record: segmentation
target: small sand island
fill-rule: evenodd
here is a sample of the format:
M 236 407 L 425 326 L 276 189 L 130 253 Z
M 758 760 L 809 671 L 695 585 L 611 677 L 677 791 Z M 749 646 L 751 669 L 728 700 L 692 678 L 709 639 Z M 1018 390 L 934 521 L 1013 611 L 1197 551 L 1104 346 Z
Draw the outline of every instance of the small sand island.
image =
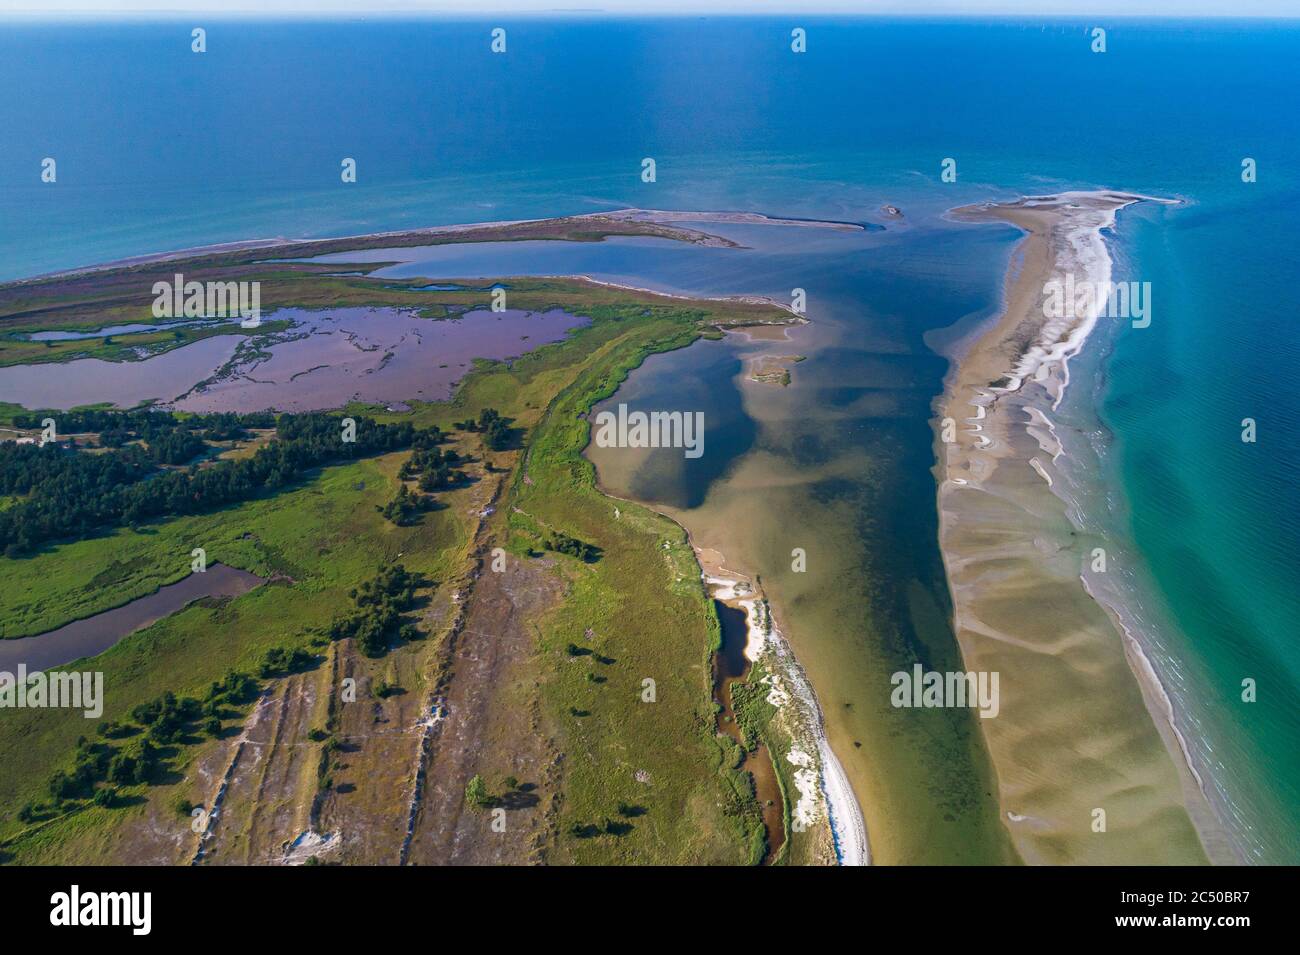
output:
M 780 385 L 784 387 L 789 385 L 791 381 L 790 366 L 805 360 L 806 356 L 798 355 L 763 355 L 750 360 L 747 376 L 750 381 L 766 384 Z

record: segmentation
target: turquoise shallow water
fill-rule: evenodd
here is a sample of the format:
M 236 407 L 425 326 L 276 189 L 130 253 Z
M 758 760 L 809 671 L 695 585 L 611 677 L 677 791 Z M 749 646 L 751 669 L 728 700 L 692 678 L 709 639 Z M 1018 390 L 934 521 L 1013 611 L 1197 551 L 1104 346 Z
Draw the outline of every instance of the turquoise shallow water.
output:
M 1293 499 L 1300 454 L 1300 402 L 1292 375 L 1299 356 L 1290 300 L 1297 272 L 1278 263 L 1300 261 L 1300 240 L 1287 208 L 1226 201 L 1224 215 L 1200 206 L 1182 210 L 1150 209 L 1133 225 L 1131 242 L 1125 243 L 1126 271 L 1163 290 L 1151 328 L 1123 330 L 1113 337 L 1096 393 L 1101 419 L 1112 436 L 1113 453 L 1102 470 L 1106 484 L 1124 489 L 1116 517 L 1145 559 L 1158 596 L 1151 614 L 1163 622 L 1168 649 L 1179 665 L 1169 688 L 1181 690 L 1181 707 L 1195 723 L 1188 744 L 1210 764 L 1251 858 L 1294 863 L 1300 856 L 1296 819 L 1300 798 L 1300 771 L 1296 757 L 1300 728 L 1300 644 L 1295 639 L 1300 610 L 1300 525 Z M 1242 441 L 1244 418 L 1256 422 L 1256 442 Z M 1242 699 L 1246 680 L 1256 683 L 1256 702 Z M 1233 206 L 1240 223 L 1222 227 Z
M 510 53 L 489 54 L 486 22 L 213 22 L 207 55 L 189 53 L 189 23 L 3 24 L 0 46 L 0 280 L 152 251 L 255 237 L 345 234 L 444 223 L 585 212 L 631 204 L 667 208 L 726 209 L 868 221 L 886 201 L 903 207 L 906 222 L 891 224 L 889 268 L 914 269 L 883 308 L 852 309 L 853 277 L 836 286 L 835 320 L 859 324 L 867 352 L 917 341 L 921 331 L 979 307 L 917 277 L 949 265 L 974 302 L 991 282 L 961 279 L 964 268 L 993 259 L 984 243 L 946 242 L 942 210 L 964 202 L 1069 188 L 1113 187 L 1188 199 L 1182 208 L 1141 207 L 1124 214 L 1113 241 L 1121 274 L 1153 283 L 1154 321 L 1148 330 L 1103 329 L 1081 362 L 1073 397 L 1098 417 L 1103 519 L 1129 539 L 1145 566 L 1133 585 L 1159 628 L 1183 709 L 1251 858 L 1300 862 L 1300 643 L 1296 639 L 1300 525 L 1292 495 L 1300 456 L 1294 367 L 1300 340 L 1291 303 L 1300 253 L 1298 25 L 1265 22 L 1109 23 L 1108 53 L 1090 53 L 1086 21 L 799 20 L 809 31 L 809 53 L 790 54 L 787 19 L 570 20 L 510 19 Z M 762 290 L 746 270 L 668 250 L 654 270 L 664 285 L 775 292 L 810 282 L 797 260 Z M 635 278 L 647 265 L 636 244 L 606 247 L 590 261 L 612 277 Z M 859 367 L 850 355 L 799 370 L 824 382 L 829 403 Z M 927 392 L 901 403 L 918 436 L 929 412 Z M 899 472 L 927 482 L 924 459 L 903 454 Z M 511 262 L 543 267 L 564 257 L 522 251 Z M 39 162 L 56 156 L 59 182 L 40 184 Z M 357 158 L 359 182 L 340 183 L 339 161 Z M 1240 182 L 1240 161 L 1258 159 L 1259 182 Z M 639 181 L 644 156 L 658 159 L 658 182 Z M 958 182 L 940 182 L 939 161 L 957 159 Z M 1258 703 L 1240 702 L 1241 679 L 1258 681 Z M 1260 440 L 1243 445 L 1240 421 L 1255 417 Z

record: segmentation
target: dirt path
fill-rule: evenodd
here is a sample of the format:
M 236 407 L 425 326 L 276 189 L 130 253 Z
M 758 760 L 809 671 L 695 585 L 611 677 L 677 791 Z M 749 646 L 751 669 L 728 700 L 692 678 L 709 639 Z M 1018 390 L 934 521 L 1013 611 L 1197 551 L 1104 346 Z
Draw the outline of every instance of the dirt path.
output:
M 509 557 L 502 573 L 485 569 L 476 582 L 463 627 L 451 649 L 442 702 L 444 715 L 430 738 L 422 801 L 415 823 L 407 861 L 413 864 L 519 864 L 542 861 L 549 826 L 548 814 L 557 791 L 558 763 L 541 716 L 535 660 L 536 634 L 532 621 L 561 598 L 562 582 L 545 564 Z M 475 774 L 482 775 L 491 794 L 499 798 L 502 812 L 468 807 L 465 796 L 466 785 Z M 513 775 L 520 785 L 508 792 L 503 781 Z

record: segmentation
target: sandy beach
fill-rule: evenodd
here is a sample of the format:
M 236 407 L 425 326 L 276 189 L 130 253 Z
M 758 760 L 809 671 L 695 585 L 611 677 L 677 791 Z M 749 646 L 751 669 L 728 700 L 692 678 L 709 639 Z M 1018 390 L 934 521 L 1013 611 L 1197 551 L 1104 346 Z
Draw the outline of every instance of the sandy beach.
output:
M 1027 863 L 1150 864 L 1200 863 L 1223 856 L 1222 841 L 1176 732 L 1167 697 L 1141 653 L 1140 635 L 1125 633 L 1114 616 L 1091 595 L 1082 576 L 1108 542 L 1085 537 L 1071 519 L 1072 502 L 1062 488 L 1072 435 L 1057 428 L 1053 417 L 1069 381 L 1069 358 L 1080 351 L 1097 322 L 1128 320 L 1104 316 L 1105 301 L 1056 314 L 1045 305 L 1052 282 L 1110 283 L 1112 265 L 1101 231 L 1114 226 L 1117 211 L 1149 197 L 1113 192 L 1072 193 L 952 210 L 959 222 L 1010 222 L 1027 233 L 1012 257 L 1001 315 L 948 353 L 954 361 L 936 416 L 941 547 L 951 590 L 956 631 L 967 669 L 1001 673 L 1001 713 L 981 724 L 996 770 L 1002 814 L 1018 851 Z

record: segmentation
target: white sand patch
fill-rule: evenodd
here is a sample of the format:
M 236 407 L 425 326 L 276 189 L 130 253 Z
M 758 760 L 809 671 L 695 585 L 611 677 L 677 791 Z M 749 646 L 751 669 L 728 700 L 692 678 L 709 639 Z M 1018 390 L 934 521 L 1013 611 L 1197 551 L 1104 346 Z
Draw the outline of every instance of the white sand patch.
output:
M 771 705 L 779 709 L 788 704 L 792 699 L 781 683 L 780 678 L 773 674 L 763 678 L 762 682 L 770 687 L 766 700 Z
M 324 835 L 309 829 L 305 831 L 288 847 L 282 860 L 283 864 L 292 866 L 303 865 L 310 859 L 331 852 L 341 846 L 341 833 L 338 829 Z
M 821 817 L 821 791 L 818 784 L 819 780 L 812 758 L 806 753 L 796 748 L 792 748 L 786 757 L 789 762 L 799 768 L 794 773 L 795 785 L 799 792 L 799 799 L 792 811 L 792 820 L 795 831 L 804 831 L 816 824 Z
M 832 829 L 836 837 L 836 849 L 841 865 L 850 866 L 870 865 L 870 856 L 865 824 L 860 808 L 844 769 L 824 736 L 818 741 L 823 770 L 822 781 L 826 796 Z
M 1053 484 L 1053 480 L 1037 457 L 1030 458 L 1029 464 L 1046 483 L 1050 488 Z
M 1025 409 L 1031 418 L 1031 423 L 1026 430 L 1038 442 L 1040 449 L 1051 455 L 1054 464 L 1063 452 L 1063 447 L 1054 424 L 1041 409 L 1034 405 L 1026 405 Z

